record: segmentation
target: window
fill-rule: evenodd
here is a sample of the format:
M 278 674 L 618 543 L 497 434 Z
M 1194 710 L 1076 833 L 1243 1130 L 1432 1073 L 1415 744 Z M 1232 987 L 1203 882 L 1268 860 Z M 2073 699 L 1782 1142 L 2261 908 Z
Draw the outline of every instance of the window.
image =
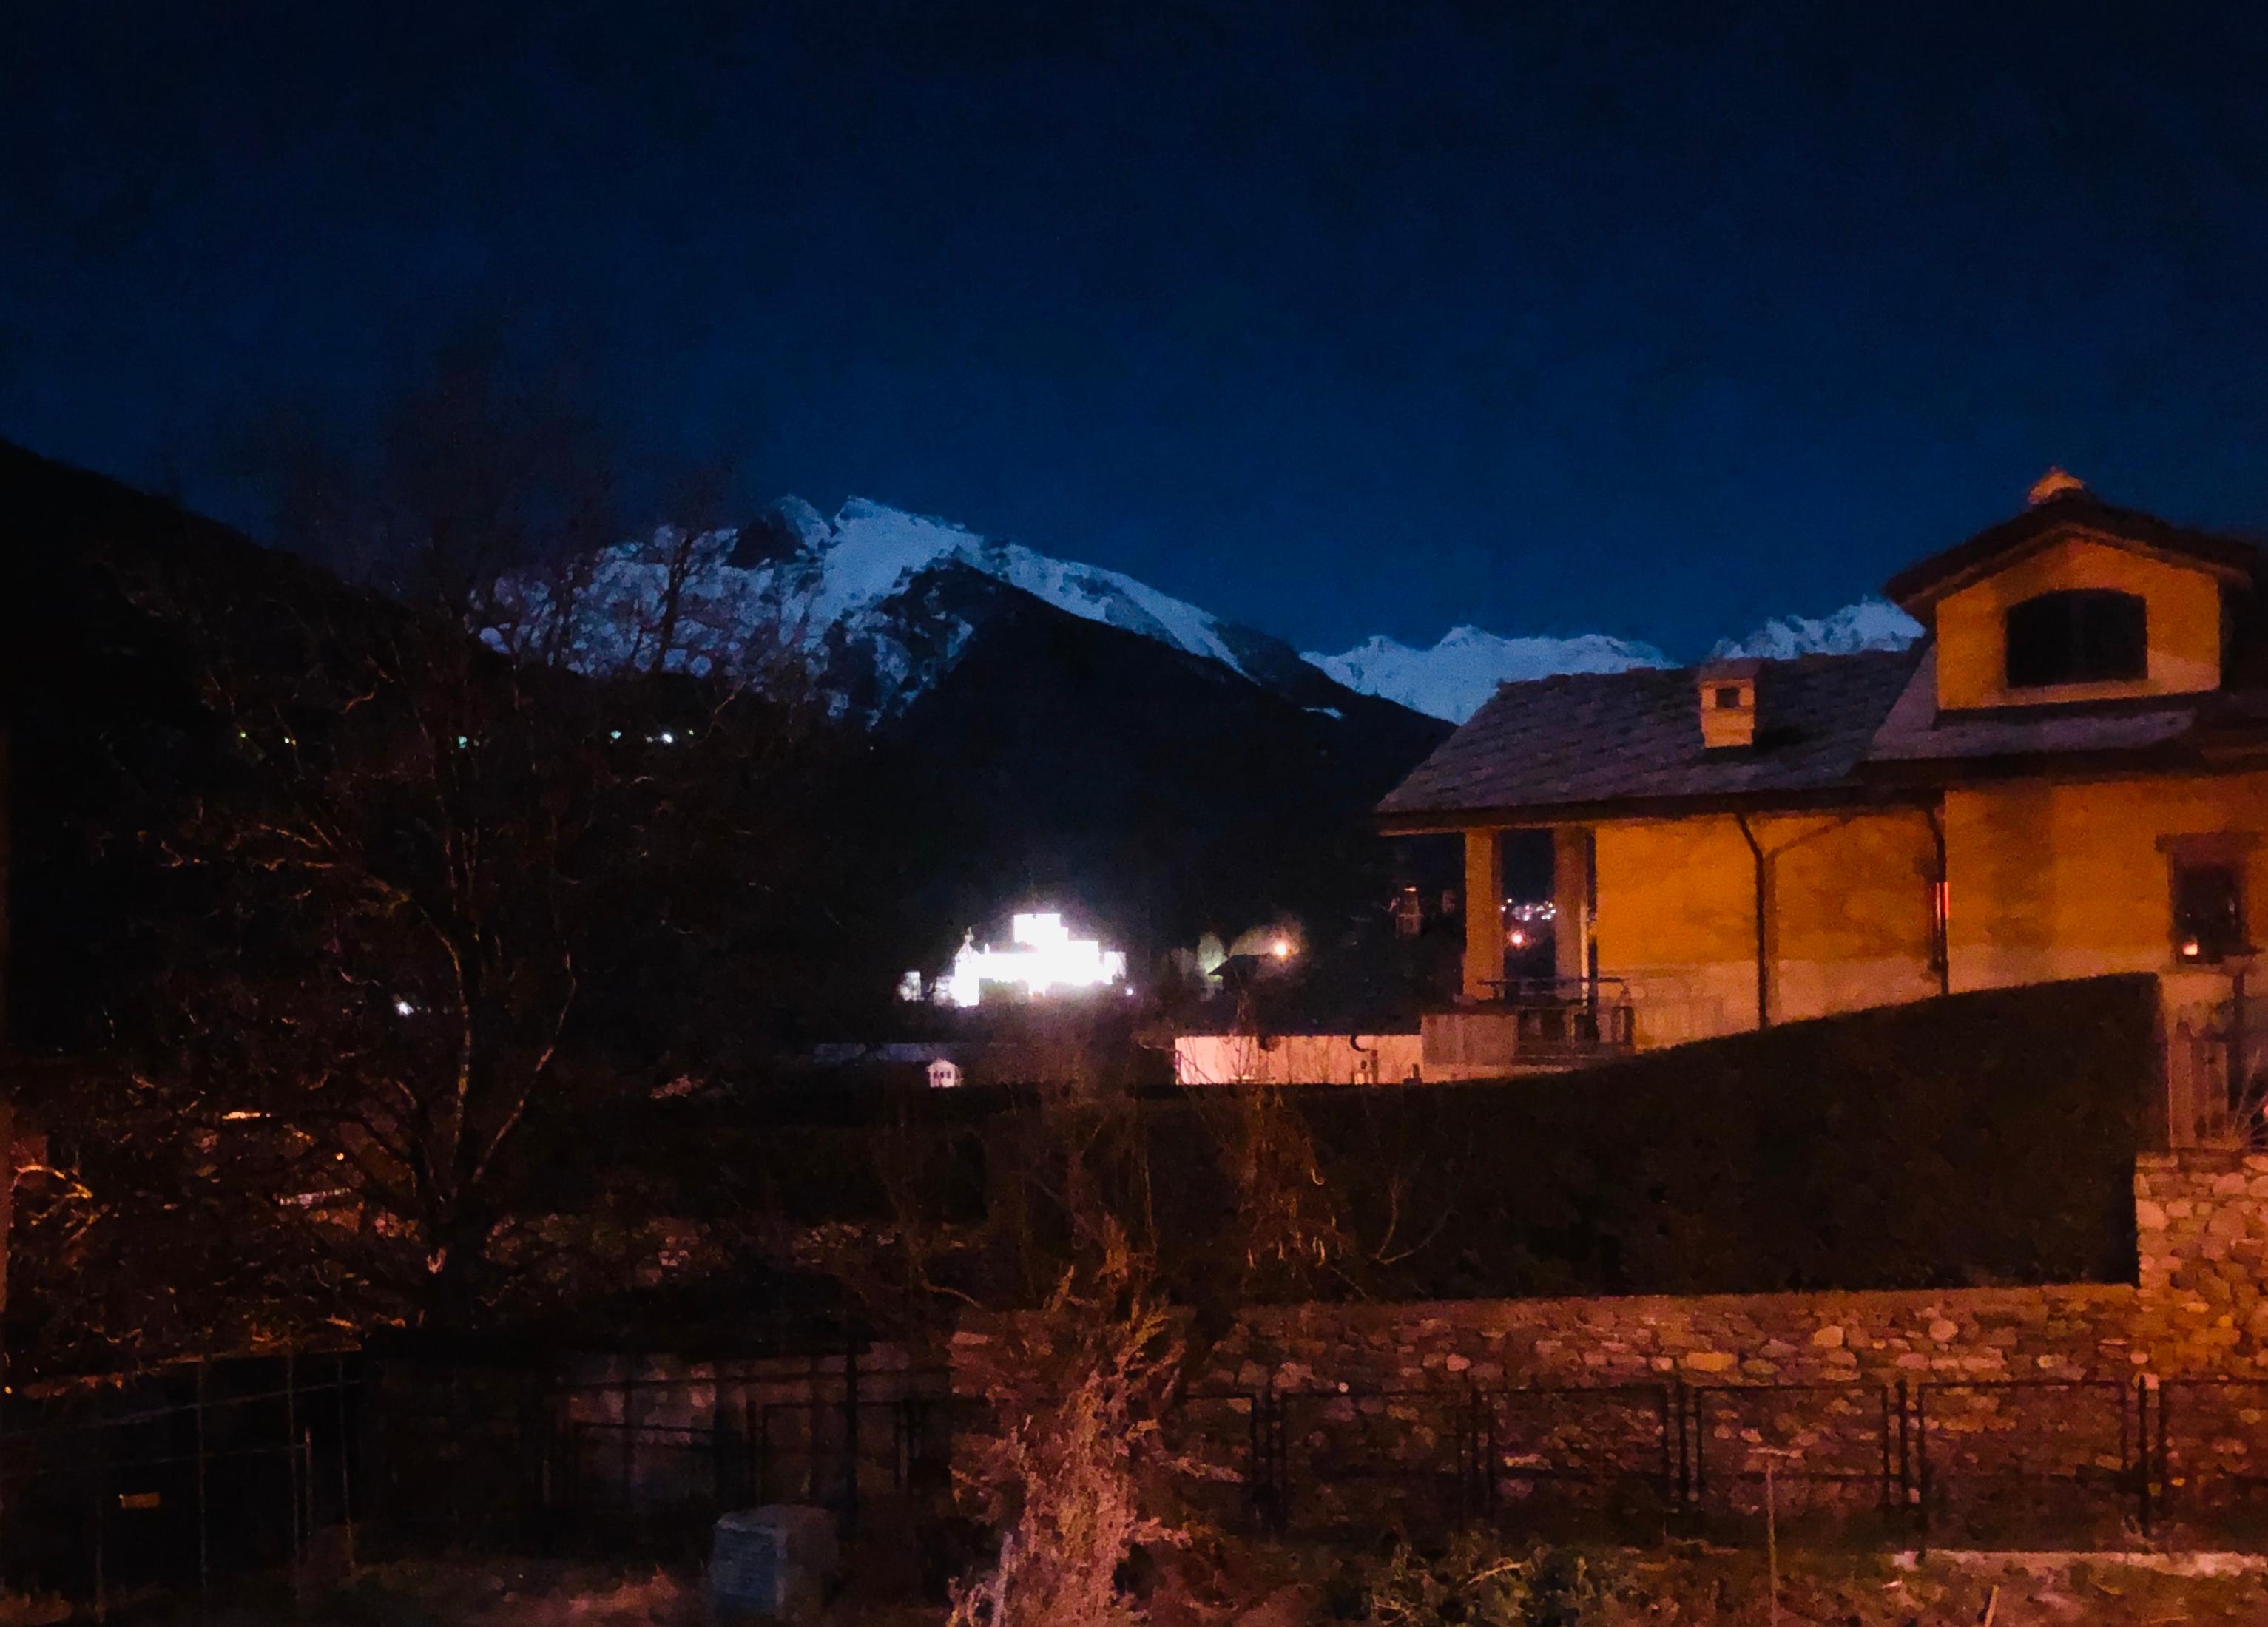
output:
M 2176 859 L 2172 874 L 2172 917 L 2175 959 L 2186 964 L 2217 965 L 2245 947 L 2245 928 L 2241 867 L 2233 862 Z
M 2085 589 L 2049 592 L 2014 606 L 2005 615 L 2006 683 L 2012 688 L 2141 679 L 2147 674 L 2146 605 L 2141 597 L 2113 590 Z
M 1740 709 L 1742 703 L 1742 691 L 1739 686 L 1725 686 L 1715 688 L 1714 704 L 1717 709 L 1722 710 L 1735 710 Z

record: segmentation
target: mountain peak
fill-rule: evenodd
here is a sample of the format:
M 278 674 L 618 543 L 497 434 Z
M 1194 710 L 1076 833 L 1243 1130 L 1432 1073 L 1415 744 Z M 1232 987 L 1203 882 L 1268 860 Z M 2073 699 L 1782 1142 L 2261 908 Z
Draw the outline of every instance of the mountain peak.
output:
M 583 670 L 659 667 L 692 672 L 733 671 L 760 679 L 766 663 L 790 652 L 806 661 L 838 710 L 875 719 L 904 707 L 952 667 L 978 622 L 991 615 L 1004 592 L 1030 596 L 1061 612 L 1157 641 L 1301 703 L 1345 696 L 1278 640 L 1230 622 L 1117 571 L 1062 559 L 861 496 L 845 499 L 830 520 L 806 500 L 785 496 L 742 527 L 693 537 L 670 526 L 602 551 L 571 604 L 576 624 L 563 641 L 550 628 L 554 583 L 541 572 L 516 577 L 498 585 L 510 626 L 490 636 L 508 647 L 560 648 Z M 677 611 L 660 608 L 674 594 Z
M 1868 597 L 1818 619 L 1795 615 L 1772 619 L 1741 639 L 1722 641 L 1712 651 L 1712 659 L 1747 658 L 1788 659 L 1808 654 L 1845 654 L 1870 651 L 1899 651 L 1909 647 L 1924 634 L 1923 626 L 1887 600 Z
M 1453 627 L 1430 649 L 1417 649 L 1380 635 L 1338 654 L 1308 653 L 1304 659 L 1349 688 L 1394 701 L 1425 714 L 1461 723 L 1471 716 L 1503 683 L 1567 673 L 1602 673 L 1672 665 L 1666 655 L 1653 646 L 1597 633 L 1563 638 L 1543 637 L 1506 637 L 1469 625 Z

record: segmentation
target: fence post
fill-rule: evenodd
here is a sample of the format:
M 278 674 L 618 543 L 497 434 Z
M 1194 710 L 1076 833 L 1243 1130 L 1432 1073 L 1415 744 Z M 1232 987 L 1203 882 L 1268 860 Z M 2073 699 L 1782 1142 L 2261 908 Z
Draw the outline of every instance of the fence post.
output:
M 845 1537 L 856 1536 L 859 1517 L 859 1373 L 856 1335 L 847 1323 L 844 1329 L 843 1402 L 844 1480 L 843 1520 Z
M 208 1363 L 200 1358 L 195 1373 L 195 1497 L 197 1517 L 197 1538 L 200 1621 L 205 1618 L 209 1607 L 210 1582 L 210 1559 L 208 1533 L 206 1434 L 206 1402 Z
M 740 1447 L 744 1460 L 744 1467 L 749 1470 L 748 1501 L 752 1506 L 767 1502 L 769 1480 L 769 1410 L 753 1399 L 752 1388 L 745 1384 L 741 1391 Z M 760 1417 L 765 1430 L 761 1440 L 753 1424 Z
M 2157 1375 L 2146 1373 L 2141 1377 L 2146 1395 L 2154 1395 L 2157 1471 L 2161 1482 L 2154 1511 L 2146 1501 L 2143 1510 L 2145 1535 L 2150 1535 L 2152 1513 L 2164 1512 L 2164 1504 L 2169 1499 L 2173 1479 L 2170 1469 L 2169 1411 L 2169 1395 L 2165 1387 Z M 2145 1497 L 2149 1497 L 2148 1451 L 2146 1445 Z
M 1908 1518 L 1918 1499 L 1916 1492 L 1911 1400 L 1908 1380 L 1902 1376 L 1896 1382 L 1896 1395 L 1897 1439 L 1897 1506 L 1901 1522 Z
M 1256 1523 L 1265 1532 L 1280 1533 L 1286 1523 L 1288 1498 L 1288 1457 L 1284 1440 L 1284 1400 L 1274 1394 L 1272 1380 L 1252 1396 L 1250 1417 L 1251 1439 L 1248 1476 L 1248 1494 Z
M 343 1351 L 335 1356 L 336 1401 L 340 1474 L 341 1513 L 344 1534 L 346 1569 L 350 1580 L 356 1576 L 357 1569 L 350 1459 L 350 1442 Z
M 625 1525 L 634 1528 L 637 1518 L 637 1502 L 636 1489 L 637 1456 L 633 1422 L 636 1392 L 632 1376 L 632 1358 L 626 1353 L 622 1356 L 622 1373 L 621 1387 L 621 1443 L 622 1494 Z
M 739 1489 L 730 1483 L 730 1449 L 725 1421 L 724 1362 L 721 1358 L 712 1364 L 711 1406 L 710 1432 L 713 1506 L 721 1513 L 731 1506 Z
M 772 1465 L 771 1440 L 773 1404 L 768 1401 L 758 1403 L 757 1464 L 758 1483 L 755 1491 L 755 1499 L 760 1503 L 769 1499 Z
M 296 1351 L 285 1355 L 284 1393 L 286 1403 L 285 1451 L 286 1484 L 291 1567 L 291 1586 L 294 1616 L 300 1610 L 304 1566 L 301 1535 L 302 1467 L 299 1457 L 300 1443 L 297 1409 Z
M 1496 1432 L 1498 1417 L 1492 1402 L 1486 1394 L 1476 1389 L 1476 1394 L 1482 1410 L 1481 1456 L 1480 1460 L 1482 1503 L 1484 1516 L 1493 1528 L 1497 1517 L 1498 1499 L 1498 1468 L 1500 1456 Z
M 1887 1514 L 1892 1504 L 1893 1448 L 1892 1391 L 1887 1383 L 1881 1387 L 1879 1397 L 1881 1447 L 1881 1472 L 1878 1491 L 1878 1506 Z
M 1676 1506 L 1685 1476 L 1677 1451 L 1685 1442 L 1685 1434 L 1674 1425 L 1672 1415 L 1676 1408 L 1676 1392 L 1668 1385 L 1663 1385 L 1655 1393 L 1655 1401 L 1662 1410 L 1662 1513 Z
M 107 1622 L 107 1513 L 109 1493 L 108 1464 L 111 1445 L 103 1415 L 109 1410 L 107 1389 L 98 1392 L 96 1406 L 96 1449 L 93 1552 L 95 1620 L 99 1623 Z
M 1493 1480 L 1481 1397 L 1476 1386 L 1468 1379 L 1461 1402 L 1460 1450 L 1458 1501 L 1458 1520 L 1461 1529 L 1476 1513 L 1486 1511 L 1490 1484 Z
M 1270 1391 L 1264 1387 L 1252 1395 L 1248 1402 L 1248 1500 L 1255 1523 L 1264 1531 L 1269 1525 L 1266 1433 Z
M 1927 1384 L 1917 1383 L 1913 1388 L 1916 1456 L 1916 1498 L 1920 1550 L 1926 1553 L 1928 1548 L 1932 1481 L 1928 1447 Z

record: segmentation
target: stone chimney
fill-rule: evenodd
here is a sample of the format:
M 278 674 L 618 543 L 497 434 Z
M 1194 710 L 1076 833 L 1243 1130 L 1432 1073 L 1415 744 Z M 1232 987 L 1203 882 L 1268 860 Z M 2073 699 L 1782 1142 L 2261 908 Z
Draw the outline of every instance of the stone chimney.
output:
M 2051 467 L 2030 488 L 2028 494 L 2029 506 L 2037 506 L 2056 498 L 2068 495 L 2085 495 L 2088 490 L 2083 482 L 2058 467 Z
M 1753 747 L 1756 737 L 1757 681 L 1764 662 L 1752 659 L 1712 660 L 1700 667 L 1697 679 L 1699 718 L 1705 747 L 1712 750 Z

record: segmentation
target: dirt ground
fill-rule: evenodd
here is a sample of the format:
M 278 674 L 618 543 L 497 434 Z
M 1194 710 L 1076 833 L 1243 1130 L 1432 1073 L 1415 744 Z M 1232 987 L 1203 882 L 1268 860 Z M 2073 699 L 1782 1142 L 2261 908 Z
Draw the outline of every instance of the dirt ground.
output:
M 2179 1569 L 2101 1556 L 1787 1555 L 1782 1564 L 1775 1614 L 1764 1556 L 1695 1545 L 1666 1550 L 1558 1550 L 1554 1563 L 1581 1583 L 1561 1595 L 1495 1615 L 1455 1606 L 1438 1618 L 1443 1627 L 2166 1627 L 2188 1623 L 2268 1624 L 2268 1562 L 2193 1556 Z M 369 1566 L 349 1583 L 290 1599 L 250 1600 L 212 1613 L 208 1627 L 709 1627 L 710 1617 L 696 1570 L 468 1558 Z M 1149 1627 L 1322 1627 L 1387 1618 L 1372 1608 L 1347 1561 L 1278 1550 L 1253 1551 L 1245 1599 L 1153 1600 Z M 811 1627 L 942 1627 L 942 1609 L 865 1595 L 855 1581 Z M 0 1606 L 0 1627 L 35 1627 L 60 1613 Z M 126 1608 L 113 1620 L 166 1620 Z
M 1990 1620 L 1993 1627 L 2159 1627 L 2177 1623 L 2242 1623 L 2268 1627 L 2268 1572 L 2256 1569 L 2230 1574 L 2173 1574 L 2126 1563 L 2058 1556 L 2025 1557 L 1936 1555 L 1930 1557 L 1793 1556 L 1782 1566 L 1776 1618 L 1770 1606 L 1770 1579 L 1763 1556 L 1746 1552 L 1625 1557 L 1613 1568 L 1609 1595 L 1579 1619 L 1587 1624 L 1778 1623 L 1798 1627 L 1975 1627 Z

